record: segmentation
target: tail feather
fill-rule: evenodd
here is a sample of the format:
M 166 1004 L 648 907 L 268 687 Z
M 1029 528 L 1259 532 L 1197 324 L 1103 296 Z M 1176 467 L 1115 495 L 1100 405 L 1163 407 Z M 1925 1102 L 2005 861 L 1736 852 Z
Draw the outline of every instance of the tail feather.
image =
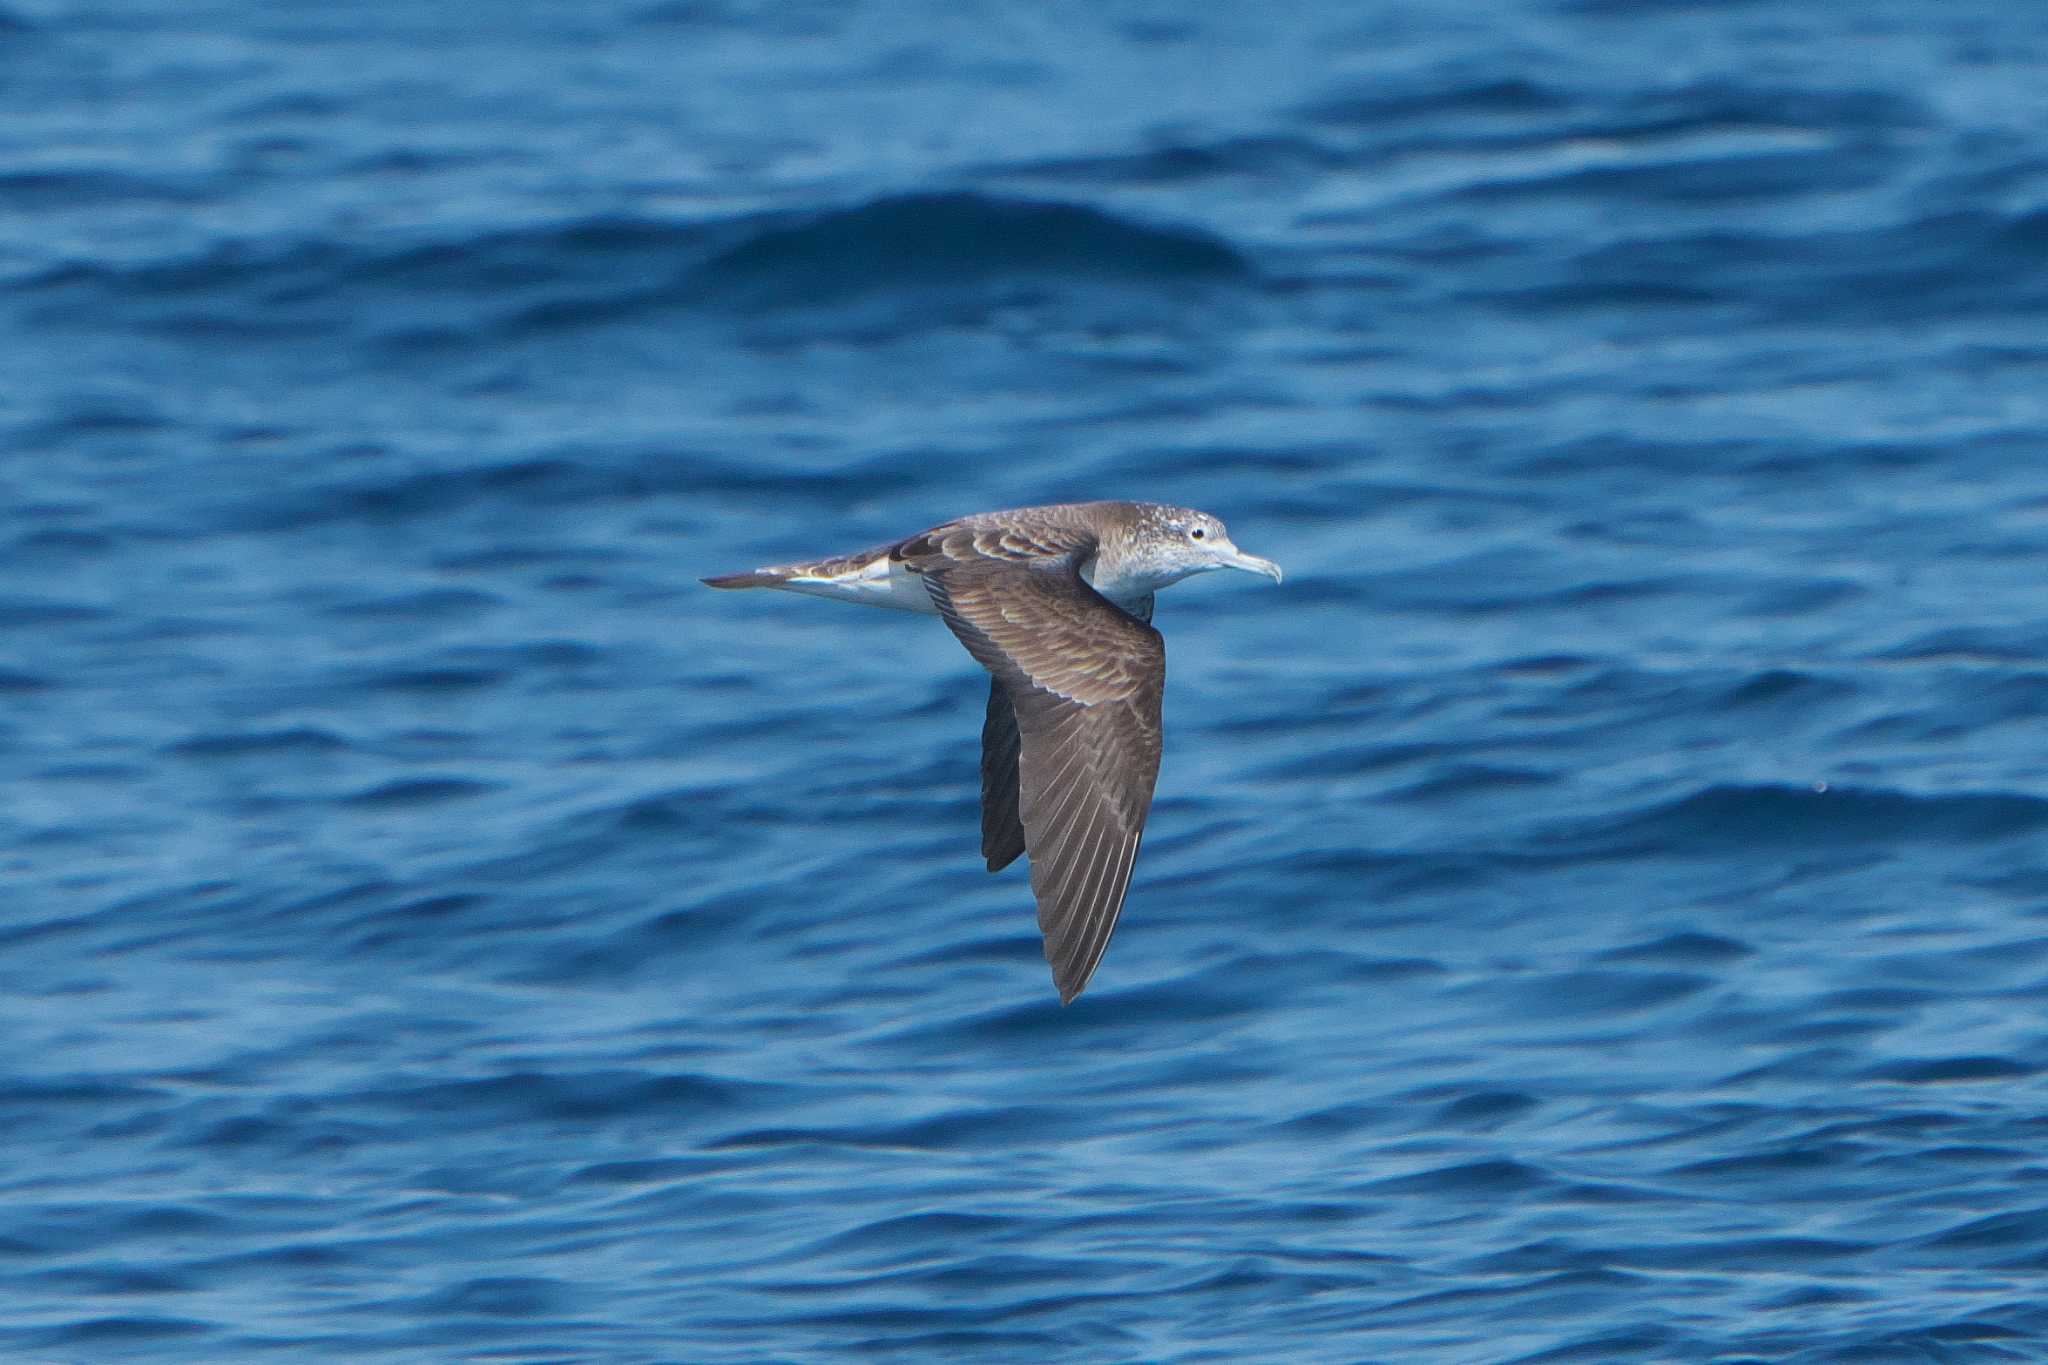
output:
M 930 614 L 935 609 L 921 579 L 908 573 L 895 573 L 888 546 L 872 550 L 814 561 L 767 565 L 749 571 L 708 577 L 701 581 L 714 588 L 731 590 L 771 588 L 868 605 Z
M 786 571 L 770 570 L 754 570 L 702 578 L 702 582 L 714 588 L 732 590 L 780 586 L 788 581 L 789 575 Z

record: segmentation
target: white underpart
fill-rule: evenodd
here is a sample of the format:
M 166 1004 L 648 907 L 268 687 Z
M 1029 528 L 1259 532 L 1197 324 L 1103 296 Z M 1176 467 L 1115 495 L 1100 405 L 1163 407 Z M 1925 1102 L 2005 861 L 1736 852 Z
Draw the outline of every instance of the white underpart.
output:
M 833 576 L 795 576 L 781 585 L 786 590 L 883 608 L 933 614 L 938 613 L 922 580 L 885 556 L 880 556 L 855 569 Z
M 832 576 L 794 575 L 778 585 L 785 590 L 871 606 L 928 614 L 937 612 L 921 577 L 906 570 L 901 564 L 881 555 L 857 567 Z M 1156 576 L 1134 577 L 1128 581 L 1098 579 L 1093 559 L 1082 567 L 1082 577 L 1125 610 L 1131 611 L 1162 584 Z
M 1151 575 L 1136 575 L 1121 579 L 1098 577 L 1097 562 L 1091 559 L 1081 570 L 1082 577 L 1104 596 L 1127 612 L 1133 612 L 1160 587 L 1177 580 L 1170 578 L 1163 581 Z

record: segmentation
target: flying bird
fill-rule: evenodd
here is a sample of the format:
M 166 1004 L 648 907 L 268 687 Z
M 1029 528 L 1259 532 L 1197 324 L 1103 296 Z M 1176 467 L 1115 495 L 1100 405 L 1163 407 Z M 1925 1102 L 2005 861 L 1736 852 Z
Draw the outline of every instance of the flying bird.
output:
M 1156 591 L 1195 574 L 1228 567 L 1282 579 L 1280 566 L 1237 549 L 1219 518 L 1191 509 L 1139 502 L 1099 501 L 969 515 L 875 549 L 816 561 L 773 566 L 702 580 L 720 589 L 772 588 L 894 609 L 937 614 L 992 678 L 982 738 L 982 852 L 992 873 L 1027 853 L 1045 954 L 1063 1005 L 1080 994 L 1097 968 L 1123 906 L 1152 798 L 1162 749 L 1163 639 L 1150 624 Z

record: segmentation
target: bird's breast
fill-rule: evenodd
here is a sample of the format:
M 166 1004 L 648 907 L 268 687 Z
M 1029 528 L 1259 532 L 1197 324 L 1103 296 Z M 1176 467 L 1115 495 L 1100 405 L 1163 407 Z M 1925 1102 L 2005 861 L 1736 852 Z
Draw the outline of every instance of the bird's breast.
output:
M 1081 576 L 1099 593 L 1128 614 L 1145 621 L 1150 618 L 1150 602 L 1157 585 L 1148 577 L 1102 570 L 1099 560 L 1092 560 L 1082 566 Z

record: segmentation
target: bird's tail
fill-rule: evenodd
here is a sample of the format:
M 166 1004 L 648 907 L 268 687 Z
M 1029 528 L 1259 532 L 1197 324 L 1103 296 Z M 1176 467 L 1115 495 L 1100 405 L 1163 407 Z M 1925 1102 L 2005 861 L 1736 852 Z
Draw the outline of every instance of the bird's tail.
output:
M 702 578 L 702 582 L 714 588 L 732 590 L 784 586 L 793 574 L 787 568 L 769 568 Z
M 808 562 L 768 565 L 749 571 L 708 577 L 701 581 L 712 587 L 732 590 L 758 588 L 788 588 L 799 591 L 826 590 L 826 595 L 866 596 L 859 589 L 882 589 L 888 585 L 890 546 L 884 546 L 849 554 Z

